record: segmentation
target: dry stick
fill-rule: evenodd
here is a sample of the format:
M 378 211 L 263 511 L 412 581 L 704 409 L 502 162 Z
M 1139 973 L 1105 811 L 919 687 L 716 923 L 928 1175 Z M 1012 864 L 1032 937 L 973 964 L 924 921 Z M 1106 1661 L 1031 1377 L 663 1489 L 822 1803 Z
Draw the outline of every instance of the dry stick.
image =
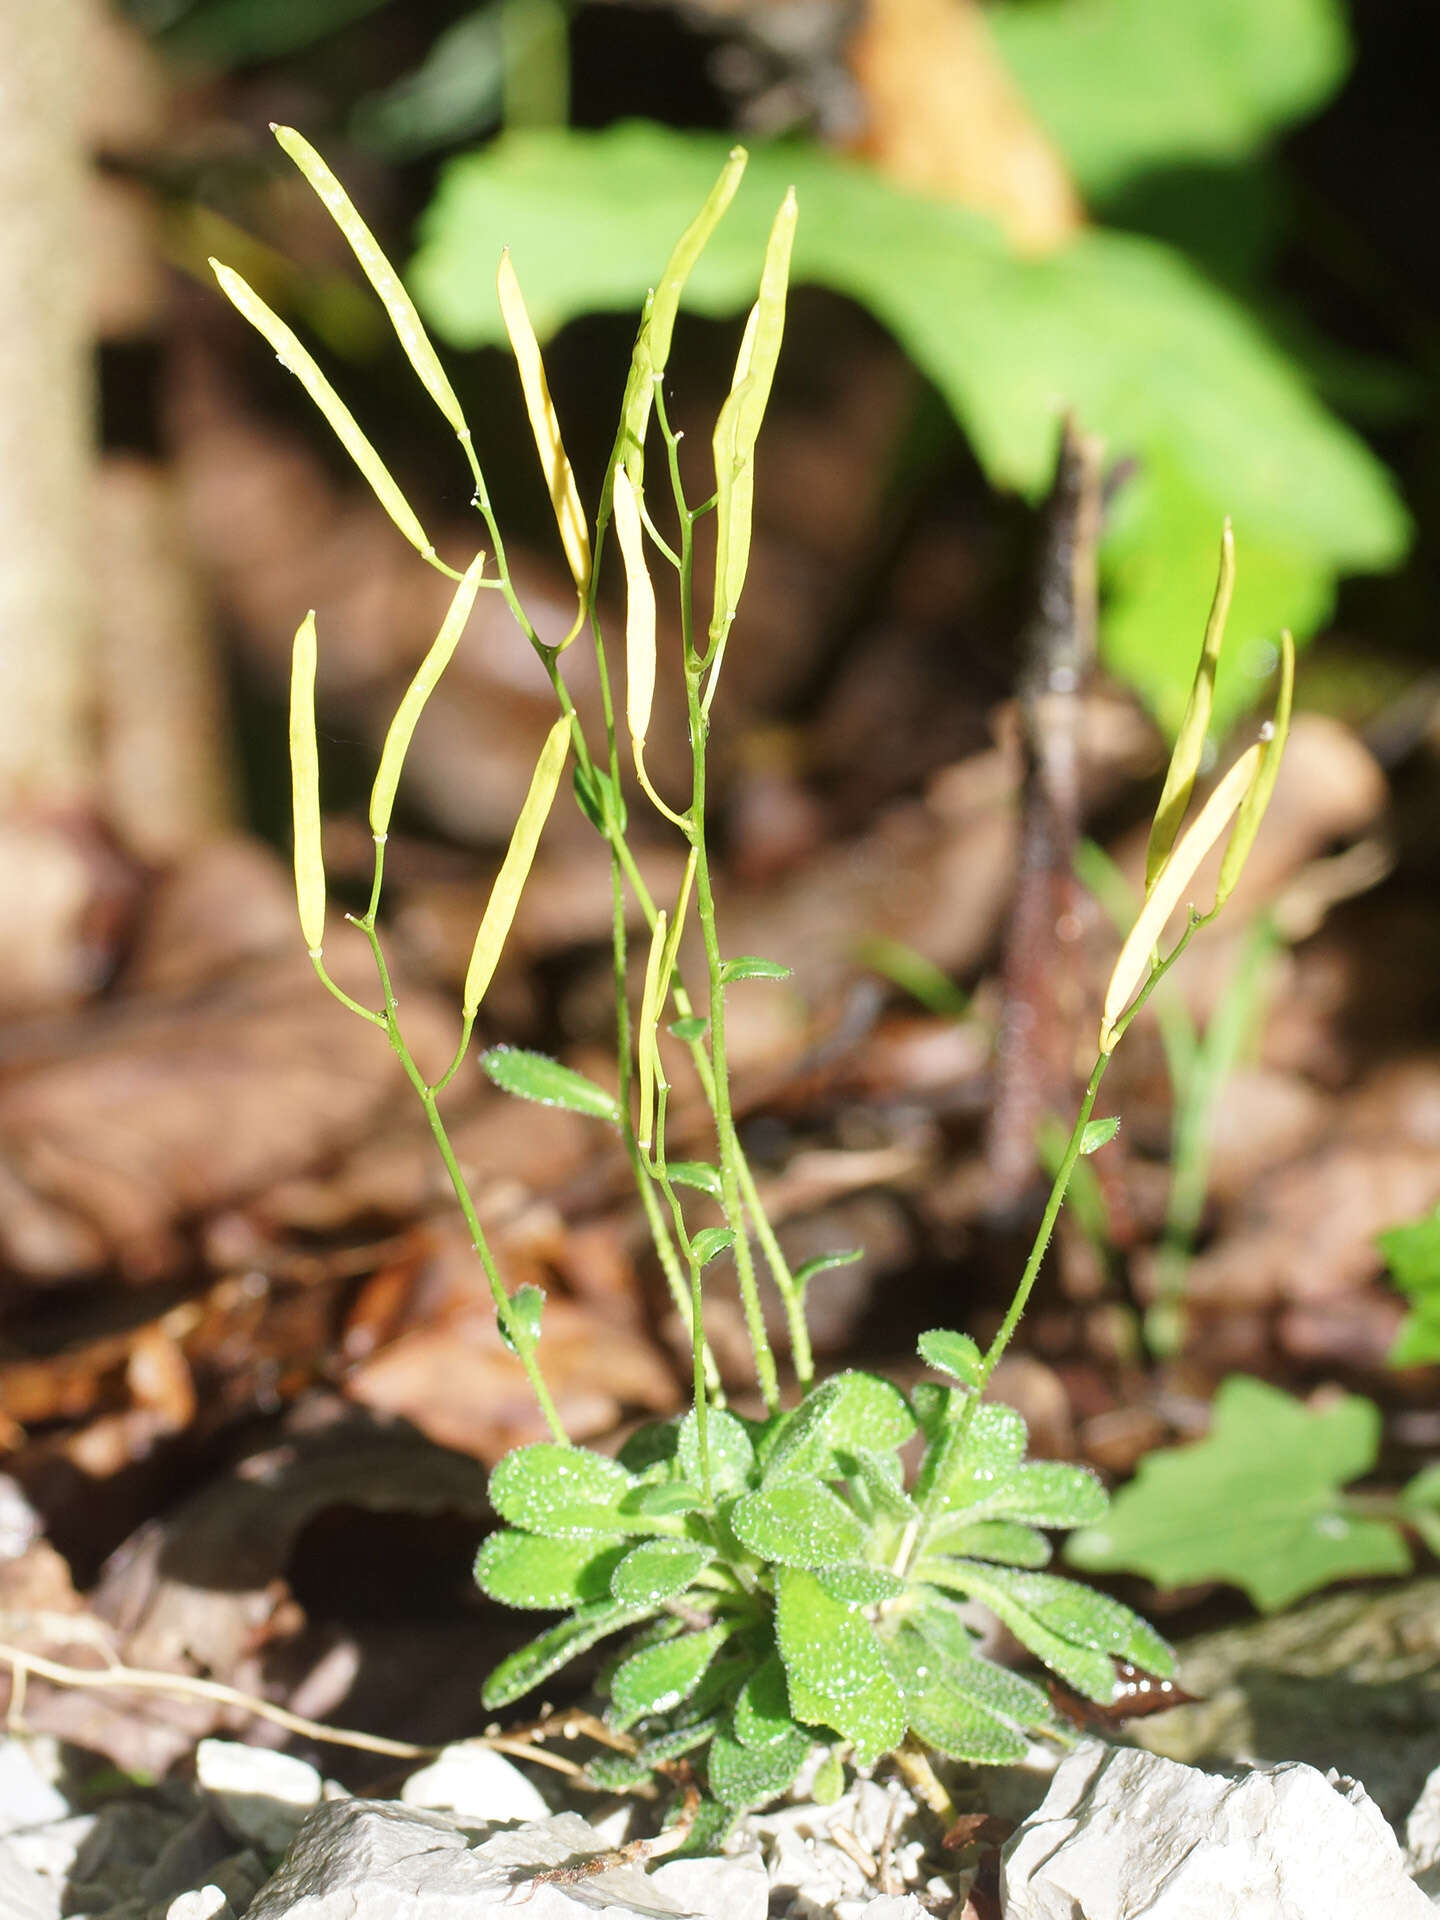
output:
M 326 1725 L 217 1681 L 114 1664 L 101 1669 L 78 1668 L 58 1663 L 23 1649 L 0 1642 L 0 1658 L 19 1679 L 33 1675 L 59 1686 L 89 1689 L 106 1688 L 167 1693 L 180 1697 L 198 1697 L 238 1708 L 305 1738 L 397 1758 L 432 1758 L 445 1749 Z M 584 1769 L 575 1761 L 541 1750 L 534 1742 L 545 1736 L 546 1722 L 537 1723 L 530 1738 L 499 1735 L 478 1735 L 458 1744 L 480 1746 L 527 1759 L 573 1777 L 583 1775 Z
M 1075 1009 L 1062 1004 L 1066 974 L 1061 952 L 1061 925 L 1073 899 L 1072 864 L 1080 817 L 1080 693 L 1093 659 L 1096 615 L 1096 561 L 1101 509 L 1100 442 L 1082 434 L 1066 418 L 1040 553 L 1036 607 L 1026 633 L 1019 693 L 1025 768 L 1018 875 L 1005 946 L 1002 1013 L 987 1150 L 991 1215 L 1004 1219 L 1022 1202 L 1036 1171 L 1036 1134 L 1046 1115 L 1066 1105 L 1073 1068 L 1070 1056 Z

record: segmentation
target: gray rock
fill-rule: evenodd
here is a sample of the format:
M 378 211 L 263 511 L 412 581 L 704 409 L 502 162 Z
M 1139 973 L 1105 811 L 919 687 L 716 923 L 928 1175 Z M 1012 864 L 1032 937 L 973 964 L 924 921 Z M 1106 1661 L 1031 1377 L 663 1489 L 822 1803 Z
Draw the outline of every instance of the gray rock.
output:
M 1407 1870 L 1426 1893 L 1440 1904 L 1440 1766 L 1430 1774 L 1407 1821 L 1405 1833 L 1405 1862 Z
M 1231 1778 L 1208 1774 L 1142 1751 L 1111 1748 L 1092 1740 L 1064 1760 L 1040 1809 L 1013 1835 L 1002 1856 L 1001 1891 L 1007 1920 L 1249 1920 L 1434 1920 L 1429 1901 L 1406 1874 L 1398 1843 L 1379 1810 L 1357 1784 L 1343 1780 L 1334 1785 L 1310 1766 L 1292 1762 Z
M 472 1744 L 457 1744 L 446 1747 L 432 1763 L 409 1778 L 402 1789 L 401 1802 L 410 1806 L 451 1811 L 468 1824 L 491 1825 L 520 1821 L 543 1821 L 551 1811 L 536 1787 L 506 1758 L 492 1749 Z
M 229 1832 L 212 1809 L 207 1806 L 199 1809 L 190 1820 L 169 1838 L 142 1876 L 139 1891 L 148 1900 L 156 1903 L 171 1900 L 182 1893 L 202 1887 L 210 1878 L 212 1870 L 235 1849 Z
M 8 1837 L 8 1846 L 16 1858 L 42 1877 L 60 1882 L 70 1875 L 80 1851 L 89 1840 L 97 1824 L 98 1816 L 92 1813 L 74 1815 L 37 1827 L 13 1833 Z
M 47 1824 L 64 1818 L 70 1811 L 68 1803 L 53 1782 L 49 1768 L 53 1760 L 53 1742 L 42 1743 L 8 1737 L 0 1740 L 0 1835 Z
M 279 1855 L 286 1850 L 309 1812 L 322 1799 L 323 1781 L 316 1769 L 296 1756 L 235 1742 L 209 1739 L 200 1741 L 196 1751 L 196 1779 L 224 1823 L 236 1838 L 254 1843 L 260 1850 Z

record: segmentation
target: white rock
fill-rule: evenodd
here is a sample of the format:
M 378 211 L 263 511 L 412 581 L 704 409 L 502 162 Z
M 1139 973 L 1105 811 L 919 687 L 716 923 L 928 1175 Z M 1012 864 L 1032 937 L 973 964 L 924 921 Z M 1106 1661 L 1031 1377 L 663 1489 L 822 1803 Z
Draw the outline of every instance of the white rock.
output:
M 647 1876 L 651 1886 L 675 1902 L 682 1911 L 721 1920 L 765 1920 L 769 1910 L 769 1883 L 763 1861 L 757 1850 L 735 1856 L 700 1858 L 674 1861 L 657 1866 Z
M 223 1890 L 214 1884 L 182 1893 L 173 1900 L 166 1911 L 166 1920 L 234 1920 L 234 1911 Z
M 22 1829 L 41 1826 L 66 1818 L 71 1808 L 49 1776 L 47 1763 L 53 1743 L 40 1744 L 12 1737 L 0 1739 L 0 1836 Z
M 43 1877 L 59 1881 L 69 1875 L 81 1850 L 90 1839 L 98 1823 L 98 1816 L 92 1813 L 75 1815 L 37 1827 L 12 1833 L 7 1843 L 15 1858 Z
M 1008 1842 L 1000 1864 L 1004 1920 L 1300 1920 L 1434 1920 L 1428 1899 L 1406 1875 L 1398 1843 L 1379 1810 L 1355 1782 L 1333 1785 L 1313 1768 L 1294 1762 L 1231 1778 L 1214 1775 L 1145 1752 L 1086 1742 L 1063 1762 L 1042 1805 Z
M 5 1840 L 0 1839 L 0 1913 L 8 1920 L 58 1920 L 61 1903 L 61 1889 L 58 1882 L 45 1880 L 17 1859 Z
M 272 1853 L 283 1853 L 311 1809 L 321 1801 L 322 1781 L 317 1770 L 296 1756 L 233 1742 L 210 1739 L 200 1741 L 196 1751 L 196 1782 L 210 1796 L 219 1816 L 234 1835 Z
M 1426 1893 L 1440 1901 L 1440 1766 L 1429 1776 L 1407 1820 L 1404 1856 L 1407 1870 Z
M 895 1896 L 883 1896 L 873 1899 L 862 1909 L 861 1920 L 930 1920 L 929 1910 L 912 1894 Z
M 508 1822 L 542 1821 L 551 1811 L 536 1787 L 502 1755 L 489 1748 L 471 1743 L 447 1746 L 434 1762 L 407 1779 L 400 1798 L 405 1805 L 451 1811 L 468 1824 L 496 1825 Z

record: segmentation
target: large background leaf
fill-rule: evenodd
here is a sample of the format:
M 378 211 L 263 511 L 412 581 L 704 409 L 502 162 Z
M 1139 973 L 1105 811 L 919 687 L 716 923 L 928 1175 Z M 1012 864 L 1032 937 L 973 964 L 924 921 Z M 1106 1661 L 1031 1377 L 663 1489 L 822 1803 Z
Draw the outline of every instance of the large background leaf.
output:
M 1193 667 L 1224 513 L 1235 520 L 1240 567 L 1219 706 L 1231 716 L 1255 694 L 1279 625 L 1311 632 L 1327 615 L 1338 575 L 1391 565 L 1406 545 L 1407 520 L 1383 467 L 1320 403 L 1255 320 L 1172 249 L 1144 237 L 1092 230 L 1046 260 L 1017 258 L 988 223 L 954 205 L 903 191 L 821 148 L 795 145 L 756 151 L 740 194 L 688 283 L 686 305 L 713 316 L 737 312 L 752 300 L 768 222 L 790 182 L 801 198 L 793 274 L 853 298 L 880 318 L 947 399 L 993 484 L 1037 496 L 1051 474 L 1059 419 L 1067 406 L 1118 455 L 1136 455 L 1142 468 L 1123 499 L 1107 554 L 1106 656 L 1166 721 L 1176 720 Z M 424 226 L 412 283 L 430 319 L 452 344 L 472 346 L 501 339 L 492 278 L 500 247 L 509 244 L 536 323 L 544 333 L 589 310 L 637 310 L 673 242 L 719 172 L 727 141 L 633 122 L 593 134 L 555 130 L 516 132 L 448 167 Z

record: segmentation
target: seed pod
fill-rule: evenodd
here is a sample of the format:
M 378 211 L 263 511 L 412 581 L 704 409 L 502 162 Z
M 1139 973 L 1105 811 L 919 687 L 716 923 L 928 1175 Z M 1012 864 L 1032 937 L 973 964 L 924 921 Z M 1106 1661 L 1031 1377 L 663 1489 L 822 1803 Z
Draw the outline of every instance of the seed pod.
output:
M 449 662 L 468 621 L 479 588 L 485 560 L 484 552 L 477 554 L 456 589 L 440 629 L 404 695 L 387 732 L 370 801 L 369 818 L 372 832 L 378 839 L 387 833 L 401 773 L 418 720 L 429 698 Z
M 661 1073 L 658 1046 L 658 1023 L 663 1000 L 663 990 L 661 986 L 662 964 L 666 946 L 667 914 L 662 910 L 657 916 L 652 935 L 645 975 L 636 1037 L 639 1108 L 637 1137 L 639 1146 L 648 1153 L 653 1143 L 657 1083 Z
M 574 476 L 564 448 L 537 341 L 507 249 L 502 253 L 497 279 L 500 310 L 520 374 L 529 421 L 562 542 L 573 579 L 582 598 L 588 591 L 591 557 L 587 527 Z
M 330 167 L 296 129 L 271 123 L 271 131 L 327 209 L 380 298 L 408 360 L 447 421 L 459 434 L 468 430 L 460 404 L 406 289 Z
M 273 347 L 282 364 L 301 382 L 389 516 L 409 542 L 428 560 L 434 557 L 434 549 L 412 508 L 363 431 L 300 340 L 237 273 L 212 258 L 210 264 L 224 293 L 241 313 Z
M 1222 861 L 1216 896 L 1217 909 L 1228 899 L 1241 874 L 1270 801 L 1290 728 L 1295 670 L 1295 652 L 1292 634 L 1287 630 L 1281 634 L 1281 679 L 1274 713 L 1264 732 L 1262 765 L 1239 810 L 1236 825 Z
M 315 700 L 317 641 L 315 615 L 312 609 L 298 627 L 293 641 L 289 721 L 295 887 L 302 933 L 312 957 L 322 952 L 326 912 L 326 883 L 322 853 L 321 818 Z
M 1173 747 L 1162 794 L 1154 815 L 1147 852 L 1146 887 L 1153 882 L 1170 851 L 1190 803 L 1210 723 L 1216 672 L 1234 586 L 1235 562 L 1233 531 L 1228 516 L 1223 527 L 1217 584 L 1205 632 L 1202 651 L 1182 722 Z
M 551 808 L 570 745 L 571 721 L 563 715 L 551 728 L 541 752 L 505 856 L 477 932 L 464 986 L 463 1013 L 467 1021 L 473 1017 L 489 986 L 514 919 L 520 896 L 532 865 L 540 836 Z
M 635 494 L 624 465 L 616 467 L 613 483 L 615 529 L 623 560 L 627 589 L 626 658 L 626 718 L 639 777 L 645 782 L 643 755 L 652 708 L 656 674 L 656 598 L 644 557 L 642 529 Z

